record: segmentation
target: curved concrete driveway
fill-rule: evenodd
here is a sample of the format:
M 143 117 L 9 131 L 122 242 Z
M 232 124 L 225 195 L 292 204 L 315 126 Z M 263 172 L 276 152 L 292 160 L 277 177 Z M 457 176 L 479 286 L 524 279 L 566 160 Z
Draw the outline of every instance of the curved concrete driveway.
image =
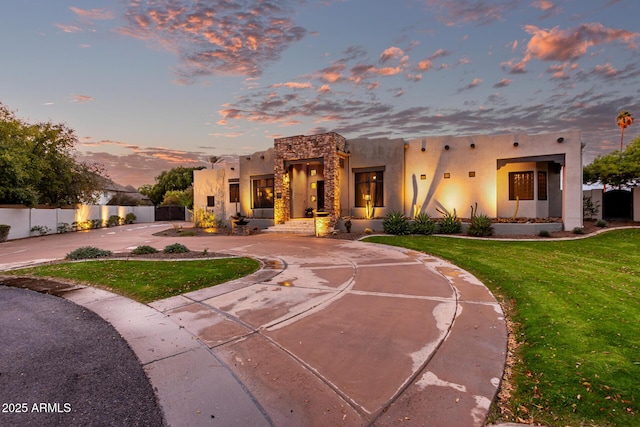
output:
M 179 241 L 193 250 L 219 251 L 261 259 L 265 268 L 248 278 L 145 305 L 91 287 L 65 292 L 65 297 L 98 313 L 113 324 L 137 353 L 157 393 L 169 425 L 389 425 L 410 421 L 416 425 L 443 426 L 482 426 L 502 375 L 506 353 L 507 334 L 501 308 L 485 286 L 469 274 L 435 258 L 420 253 L 360 242 L 264 234 L 246 237 L 202 237 L 168 238 L 151 235 L 169 224 L 138 225 L 9 242 L 0 244 L 0 270 L 40 260 L 58 259 L 77 247 L 88 245 L 125 252 L 142 243 L 160 248 Z

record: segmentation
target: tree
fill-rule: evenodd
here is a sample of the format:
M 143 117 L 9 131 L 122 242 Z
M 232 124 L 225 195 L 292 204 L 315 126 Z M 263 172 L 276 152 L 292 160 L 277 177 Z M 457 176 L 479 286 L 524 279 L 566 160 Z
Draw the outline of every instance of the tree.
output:
M 56 206 L 94 201 L 97 197 L 106 176 L 104 169 L 98 165 L 77 162 L 74 157 L 77 140 L 73 130 L 63 124 L 54 124 L 50 122 L 31 124 L 20 119 L 0 102 L 0 203 L 33 205 L 38 203 Z
M 620 150 L 621 154 L 623 150 L 623 145 L 624 129 L 628 127 L 634 123 L 634 119 L 629 112 L 625 110 L 621 110 L 621 111 L 616 118 L 616 123 L 621 129 Z
M 165 198 L 165 194 L 170 191 L 184 191 L 192 185 L 193 181 L 193 171 L 198 170 L 205 169 L 205 166 L 195 167 L 180 167 L 161 172 L 161 174 L 155 177 L 156 184 L 152 186 L 150 185 L 143 185 L 137 190 L 142 194 L 148 196 L 156 206 L 161 204 Z
M 583 182 L 586 184 L 601 184 L 615 186 L 626 186 L 631 187 L 640 185 L 640 137 L 636 137 L 621 153 L 617 151 L 596 157 L 592 163 L 584 167 L 583 172 Z

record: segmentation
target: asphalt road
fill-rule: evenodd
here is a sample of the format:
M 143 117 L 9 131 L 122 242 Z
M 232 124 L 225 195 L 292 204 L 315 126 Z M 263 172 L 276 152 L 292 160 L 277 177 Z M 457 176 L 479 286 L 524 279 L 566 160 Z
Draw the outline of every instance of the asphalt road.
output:
M 3 286 L 0 280 L 0 426 L 163 426 L 161 411 L 148 380 L 136 356 L 125 341 L 112 326 L 92 312 L 61 298 L 24 289 Z

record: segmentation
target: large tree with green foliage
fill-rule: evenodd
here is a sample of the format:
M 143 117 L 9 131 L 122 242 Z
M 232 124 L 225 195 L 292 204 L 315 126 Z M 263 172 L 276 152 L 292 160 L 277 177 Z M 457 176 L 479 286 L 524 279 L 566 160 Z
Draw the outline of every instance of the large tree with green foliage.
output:
M 168 200 L 181 200 L 185 197 L 177 196 L 178 192 L 183 192 L 192 186 L 193 180 L 193 171 L 198 170 L 205 169 L 205 166 L 195 167 L 184 167 L 180 166 L 163 172 L 155 178 L 156 183 L 153 185 L 143 185 L 137 190 L 142 194 L 148 196 L 156 206 L 162 204 L 165 200 L 165 195 L 169 192 L 169 198 L 165 204 L 170 204 Z M 190 205 L 194 204 L 193 203 L 192 191 Z M 186 206 L 190 207 L 188 203 Z
M 54 124 L 50 122 L 31 124 L 20 119 L 0 102 L 0 204 L 23 204 L 29 206 L 40 204 L 55 206 L 80 203 L 88 203 L 95 200 L 106 179 L 104 169 L 98 165 L 78 162 L 74 157 L 77 140 L 73 130 L 63 124 Z
M 583 180 L 585 184 L 601 184 L 613 186 L 623 186 L 632 187 L 640 185 L 640 137 L 636 137 L 625 149 L 622 153 L 617 150 L 608 154 L 599 156 L 590 164 L 584 167 L 583 174 Z

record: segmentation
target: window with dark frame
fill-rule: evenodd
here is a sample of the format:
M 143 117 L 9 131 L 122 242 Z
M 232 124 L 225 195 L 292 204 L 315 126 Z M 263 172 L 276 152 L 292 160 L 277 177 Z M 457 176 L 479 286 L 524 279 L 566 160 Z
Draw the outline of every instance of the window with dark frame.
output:
M 371 206 L 376 207 L 380 207 L 384 206 L 384 173 L 381 169 L 376 171 L 356 172 L 355 175 L 355 207 L 367 207 L 367 200 L 371 200 Z
M 253 209 L 268 208 L 274 208 L 274 178 L 257 178 L 252 180 Z
M 509 172 L 509 200 L 534 200 L 534 175 L 533 171 L 527 171 L 525 172 Z
M 547 200 L 547 172 L 545 171 L 539 171 L 538 174 L 538 200 Z
M 215 196 L 207 196 L 207 207 L 211 207 L 215 206 Z
M 229 194 L 230 198 L 228 202 L 233 203 L 239 202 L 239 183 L 230 183 L 229 186 Z

